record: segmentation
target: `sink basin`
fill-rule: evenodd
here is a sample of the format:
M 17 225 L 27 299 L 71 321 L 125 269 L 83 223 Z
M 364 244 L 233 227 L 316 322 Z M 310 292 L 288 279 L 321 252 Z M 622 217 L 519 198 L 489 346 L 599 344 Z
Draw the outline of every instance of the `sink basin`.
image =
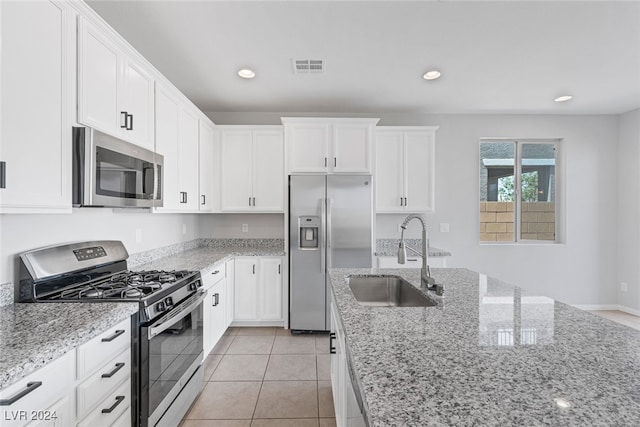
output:
M 402 278 L 395 276 L 351 276 L 346 279 L 356 299 L 361 305 L 379 307 L 422 307 L 435 306 L 436 304 L 428 298 L 412 285 Z

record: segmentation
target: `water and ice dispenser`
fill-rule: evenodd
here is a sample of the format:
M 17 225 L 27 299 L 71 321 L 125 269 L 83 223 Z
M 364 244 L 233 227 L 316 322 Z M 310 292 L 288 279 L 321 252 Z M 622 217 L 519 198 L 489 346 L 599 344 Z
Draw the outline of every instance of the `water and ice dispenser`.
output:
M 299 249 L 319 249 L 319 241 L 320 219 L 318 216 L 302 216 L 298 218 L 299 242 Z

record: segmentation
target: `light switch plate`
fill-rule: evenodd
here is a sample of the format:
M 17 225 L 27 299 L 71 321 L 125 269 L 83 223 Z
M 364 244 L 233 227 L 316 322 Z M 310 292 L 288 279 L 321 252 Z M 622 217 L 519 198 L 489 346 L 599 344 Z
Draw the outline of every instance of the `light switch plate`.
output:
M 248 231 L 248 224 L 242 224 L 242 231 L 243 233 L 247 233 Z
M 440 232 L 444 233 L 448 233 L 450 230 L 449 223 L 440 223 L 439 226 Z
M 138 243 L 142 242 L 142 229 L 138 228 L 137 228 L 135 230 L 135 239 L 136 243 Z

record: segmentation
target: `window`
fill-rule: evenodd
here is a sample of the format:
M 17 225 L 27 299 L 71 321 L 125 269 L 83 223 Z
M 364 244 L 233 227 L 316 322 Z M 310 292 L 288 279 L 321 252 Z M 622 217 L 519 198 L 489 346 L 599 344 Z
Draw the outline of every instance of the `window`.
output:
M 481 139 L 480 147 L 480 242 L 557 241 L 557 229 L 558 207 L 556 203 L 557 159 L 558 140 L 513 140 Z

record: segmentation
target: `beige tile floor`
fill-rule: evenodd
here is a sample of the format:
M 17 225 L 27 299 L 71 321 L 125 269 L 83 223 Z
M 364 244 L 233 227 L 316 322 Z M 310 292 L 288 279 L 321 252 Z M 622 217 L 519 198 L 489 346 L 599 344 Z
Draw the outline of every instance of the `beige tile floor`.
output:
M 629 314 L 621 311 L 605 310 L 595 310 L 590 312 L 592 313 L 616 322 L 633 328 L 635 329 L 640 330 L 640 317 Z
M 293 335 L 281 328 L 229 328 L 219 343 L 205 360 L 205 386 L 180 425 L 184 427 L 323 427 L 336 426 L 330 378 L 330 360 L 328 335 Z

